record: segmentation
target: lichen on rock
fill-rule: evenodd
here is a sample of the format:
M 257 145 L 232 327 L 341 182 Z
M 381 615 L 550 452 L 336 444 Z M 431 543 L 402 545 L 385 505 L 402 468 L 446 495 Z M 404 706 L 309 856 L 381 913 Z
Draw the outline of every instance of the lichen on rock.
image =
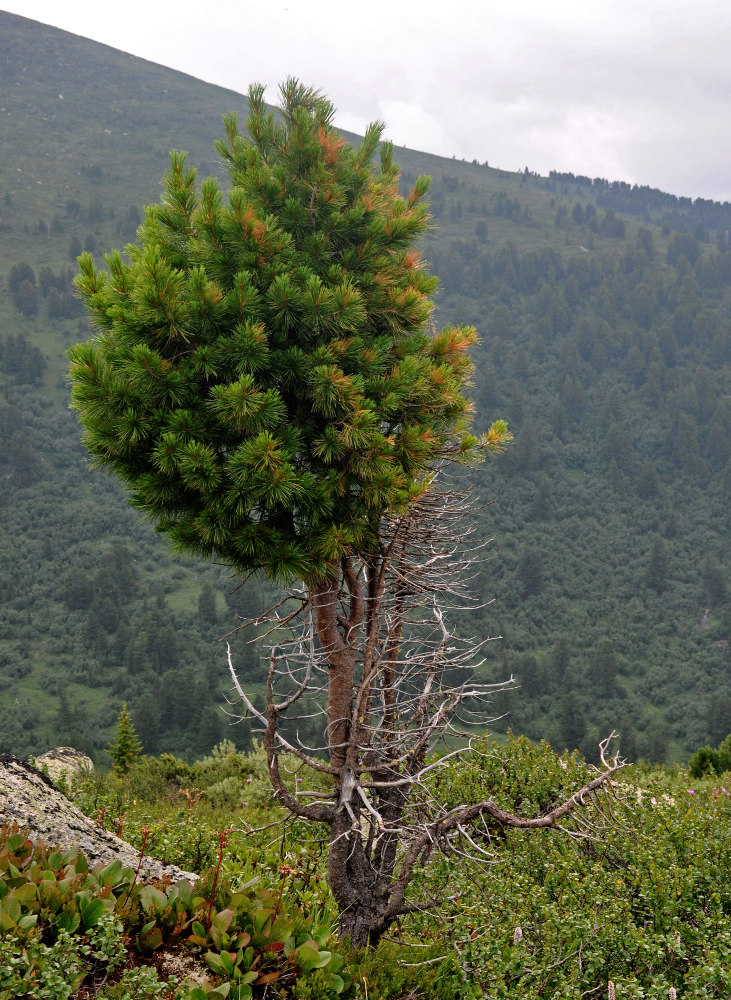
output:
M 55 785 L 64 782 L 69 786 L 79 772 L 93 770 L 93 763 L 90 757 L 73 747 L 58 747 L 43 754 L 35 759 L 37 769 L 47 774 Z
M 105 865 L 118 858 L 124 866 L 136 869 L 140 859 L 139 852 L 132 846 L 101 827 L 86 816 L 56 787 L 48 776 L 29 763 L 13 755 L 3 754 L 0 758 L 0 821 L 13 822 L 26 831 L 31 839 L 42 839 L 48 844 L 68 850 L 74 847 L 80 848 L 90 865 L 101 863 Z M 140 866 L 140 877 L 147 879 L 169 878 L 172 882 L 182 879 L 197 880 L 197 875 L 166 864 L 145 855 Z

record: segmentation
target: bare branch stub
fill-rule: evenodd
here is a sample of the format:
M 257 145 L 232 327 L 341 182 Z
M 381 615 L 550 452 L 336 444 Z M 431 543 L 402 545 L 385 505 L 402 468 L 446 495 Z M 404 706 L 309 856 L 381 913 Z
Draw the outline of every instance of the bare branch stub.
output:
M 377 942 L 398 915 L 420 909 L 420 904 L 406 901 L 407 886 L 434 848 L 456 851 L 474 859 L 490 860 L 483 839 L 469 831 L 486 820 L 503 827 L 556 827 L 559 821 L 598 792 L 622 764 L 606 759 L 608 743 L 602 746 L 602 771 L 569 799 L 542 817 L 523 818 L 509 815 L 490 800 L 447 811 L 438 798 L 434 776 L 459 750 L 435 760 L 431 756 L 439 741 L 451 736 L 467 748 L 470 732 L 484 731 L 490 720 L 488 704 L 496 692 L 510 687 L 513 679 L 497 684 L 484 683 L 478 673 L 487 639 L 458 639 L 447 615 L 455 606 L 470 607 L 466 583 L 483 552 L 472 540 L 475 502 L 470 492 L 427 490 L 404 516 L 382 521 L 379 550 L 362 559 L 344 558 L 335 577 L 292 595 L 295 611 L 280 615 L 281 605 L 256 621 L 271 638 L 265 710 L 258 710 L 239 685 L 229 650 L 229 665 L 234 687 L 246 714 L 263 730 L 271 783 L 278 801 L 295 815 L 329 826 L 329 877 L 340 911 L 340 930 L 357 945 Z M 279 758 L 283 752 L 292 754 L 318 775 L 315 801 L 309 801 L 281 774 Z M 301 727 L 311 734 L 315 717 L 321 719 L 315 744 L 309 747 L 299 735 Z

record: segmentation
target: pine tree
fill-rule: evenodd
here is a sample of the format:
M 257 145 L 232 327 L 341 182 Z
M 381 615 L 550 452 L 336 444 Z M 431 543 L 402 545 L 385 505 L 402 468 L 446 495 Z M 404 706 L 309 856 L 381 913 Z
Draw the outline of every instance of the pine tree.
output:
M 142 750 L 142 745 L 138 738 L 132 721 L 128 713 L 126 703 L 124 703 L 120 714 L 114 739 L 109 745 L 106 752 L 111 756 L 116 772 L 121 775 L 126 775 L 131 767 L 140 755 Z
M 614 644 L 608 639 L 602 639 L 594 655 L 589 671 L 589 675 L 596 692 L 600 695 L 606 697 L 611 696 L 614 690 L 617 674 L 619 667 Z
M 266 700 L 249 699 L 230 670 L 246 714 L 264 729 L 269 777 L 278 801 L 295 815 L 329 826 L 329 878 L 340 913 L 340 931 L 356 945 L 375 944 L 401 913 L 412 912 L 405 891 L 434 843 L 456 842 L 461 822 L 470 824 L 494 807 L 490 801 L 449 813 L 424 794 L 428 756 L 464 701 L 473 708 L 492 691 L 472 676 L 478 645 L 460 644 L 449 628 L 437 598 L 459 592 L 458 572 L 472 563 L 475 549 L 467 549 L 469 502 L 460 491 L 437 490 L 435 479 L 441 464 L 501 450 L 511 435 L 500 420 L 480 439 L 469 431 L 471 408 L 466 392 L 472 368 L 468 352 L 477 337 L 473 327 L 434 330 L 430 323 L 436 279 L 428 275 L 415 244 L 429 228 L 424 177 L 402 198 L 390 143 L 380 143 L 380 167 L 370 167 L 384 126 L 371 125 L 356 151 L 332 127 L 333 107 L 319 94 L 290 79 L 282 86 L 278 117 L 267 111 L 260 85 L 250 89 L 247 136 L 240 135 L 235 117 L 225 117 L 226 139 L 216 144 L 232 179 L 226 201 L 211 178 L 199 186 L 182 153 L 172 153 L 162 202 L 147 209 L 137 244 L 108 256 L 106 273 L 82 254 L 77 286 L 100 335 L 70 350 L 72 393 L 92 456 L 126 482 L 134 502 L 181 551 L 219 559 L 244 575 L 258 571 L 293 586 L 299 614 L 290 614 L 269 653 Z M 323 774 L 330 791 L 315 801 L 294 794 L 278 764 L 284 749 Z M 321 756 L 311 755 L 312 706 L 322 704 Z M 501 813 L 503 825 L 521 825 L 518 819 Z M 186 686 L 168 683 L 171 699 Z M 591 783 L 598 788 L 615 767 Z M 269 621 L 282 628 L 275 608 Z
M 198 600 L 198 612 L 201 620 L 207 624 L 215 624 L 218 619 L 218 616 L 215 592 L 210 582 L 206 581 L 201 590 Z
M 520 585 L 520 594 L 522 599 L 541 594 L 544 588 L 543 562 L 539 553 L 531 549 L 527 549 L 522 552 L 516 571 Z

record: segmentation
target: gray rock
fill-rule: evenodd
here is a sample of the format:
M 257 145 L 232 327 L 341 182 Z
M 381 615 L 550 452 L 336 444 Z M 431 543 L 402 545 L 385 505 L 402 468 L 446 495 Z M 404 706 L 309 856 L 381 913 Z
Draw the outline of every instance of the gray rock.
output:
M 71 747 L 58 747 L 43 754 L 36 758 L 35 764 L 38 769 L 48 774 L 54 784 L 64 781 L 69 785 L 80 771 L 92 771 L 94 762 L 86 755 Z
M 105 865 L 118 858 L 124 866 L 136 869 L 139 859 L 139 852 L 129 844 L 102 828 L 86 816 L 64 795 L 55 787 L 49 777 L 25 761 L 12 755 L 0 755 L 0 821 L 16 822 L 33 839 L 41 839 L 51 846 L 60 846 L 64 851 L 79 846 L 90 865 L 101 863 Z M 140 877 L 147 879 L 169 878 L 172 882 L 180 879 L 197 880 L 197 875 L 145 856 L 140 869 Z

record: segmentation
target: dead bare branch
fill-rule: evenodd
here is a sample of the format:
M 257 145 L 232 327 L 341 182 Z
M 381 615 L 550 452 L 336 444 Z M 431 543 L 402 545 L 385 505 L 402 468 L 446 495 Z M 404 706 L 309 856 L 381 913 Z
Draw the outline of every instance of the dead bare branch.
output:
M 447 851 L 476 863 L 495 864 L 494 829 L 557 829 L 576 839 L 597 837 L 612 815 L 608 807 L 589 812 L 624 763 L 609 756 L 612 734 L 600 746 L 601 769 L 584 786 L 543 815 L 522 817 L 507 812 L 492 799 L 447 809 L 436 794 L 438 773 L 471 747 L 469 741 L 434 760 L 430 757 L 442 739 L 463 737 L 475 725 L 483 732 L 491 721 L 488 705 L 496 693 L 512 687 L 513 679 L 489 684 L 478 675 L 489 636 L 462 640 L 450 624 L 450 610 L 471 606 L 465 584 L 486 543 L 473 543 L 472 530 L 475 502 L 469 491 L 427 489 L 404 516 L 382 521 L 379 550 L 366 557 L 342 559 L 337 576 L 305 592 L 297 590 L 249 625 L 270 638 L 265 709 L 258 709 L 238 682 L 229 646 L 228 660 L 234 691 L 245 713 L 263 730 L 270 780 L 277 800 L 293 814 L 330 826 L 330 883 L 341 910 L 341 932 L 351 934 L 355 943 L 376 942 L 400 915 L 423 911 L 425 904 L 405 900 L 410 882 L 434 851 Z M 288 753 L 327 784 L 301 794 L 291 791 L 280 770 L 280 754 Z M 296 604 L 293 612 L 280 613 L 290 598 Z

